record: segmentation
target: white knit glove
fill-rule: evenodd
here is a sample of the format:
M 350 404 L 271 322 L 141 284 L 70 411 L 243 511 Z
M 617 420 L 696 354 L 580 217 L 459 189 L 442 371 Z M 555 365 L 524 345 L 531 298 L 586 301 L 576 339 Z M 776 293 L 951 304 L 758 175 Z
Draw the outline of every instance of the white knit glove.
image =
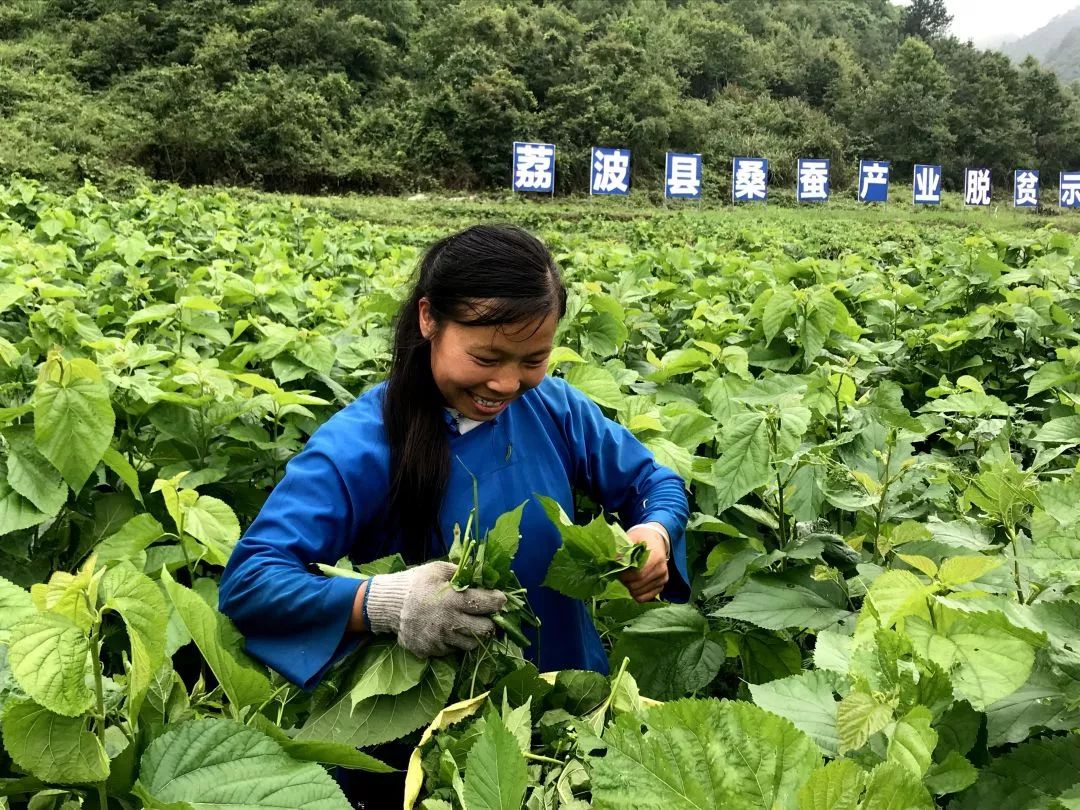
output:
M 449 585 L 457 566 L 446 561 L 435 561 L 397 573 L 376 575 L 369 580 L 366 607 L 368 629 L 375 633 L 395 633 L 401 646 L 420 657 L 443 656 L 455 649 L 473 650 L 482 639 L 492 637 L 496 628 L 490 617 L 505 605 L 506 597 L 501 591 L 472 588 L 459 592 Z

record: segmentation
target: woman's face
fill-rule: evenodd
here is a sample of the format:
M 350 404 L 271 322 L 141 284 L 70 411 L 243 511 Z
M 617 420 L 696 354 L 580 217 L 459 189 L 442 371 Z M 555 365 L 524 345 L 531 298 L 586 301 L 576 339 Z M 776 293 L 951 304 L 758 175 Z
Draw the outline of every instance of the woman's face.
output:
M 557 324 L 556 314 L 552 313 L 531 320 L 496 326 L 467 326 L 448 320 L 438 325 L 432 316 L 427 299 L 421 299 L 419 306 L 421 332 L 431 343 L 431 368 L 434 379 L 447 404 L 471 419 L 483 421 L 492 419 L 504 410 L 510 402 L 540 383 L 545 375 Z

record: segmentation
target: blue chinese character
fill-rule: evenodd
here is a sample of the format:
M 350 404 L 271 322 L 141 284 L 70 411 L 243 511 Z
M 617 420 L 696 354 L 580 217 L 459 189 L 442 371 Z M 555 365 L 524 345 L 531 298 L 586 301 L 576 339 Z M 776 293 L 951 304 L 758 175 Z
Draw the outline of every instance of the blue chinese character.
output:
M 732 176 L 732 199 L 734 203 L 745 202 L 765 201 L 767 197 L 768 159 L 761 158 L 735 157 L 733 161 Z
M 629 191 L 629 183 L 630 151 L 616 148 L 593 147 L 592 152 L 590 193 L 600 195 L 627 195 Z
M 555 148 L 554 144 L 513 142 L 513 191 L 547 192 L 552 193 L 554 189 L 555 163 Z
M 933 165 L 915 164 L 914 169 L 913 203 L 937 205 L 941 203 L 941 189 L 942 169 L 941 165 Z
M 1013 199 L 1014 207 L 1034 207 L 1038 206 L 1039 188 L 1039 172 L 1035 170 L 1028 170 L 1016 169 L 1014 173 L 1014 192 Z
M 1061 172 L 1059 182 L 1059 203 L 1061 207 L 1068 208 L 1075 208 L 1080 207 L 1080 172 Z
M 667 152 L 666 158 L 665 196 L 675 198 L 699 199 L 701 195 L 701 178 L 702 160 L 700 154 L 688 154 Z
M 878 161 L 860 160 L 858 200 L 865 203 L 887 203 L 889 183 L 890 163 L 885 161 Z
M 798 161 L 798 174 L 796 191 L 798 202 L 822 202 L 827 200 L 829 196 L 829 175 L 830 161 L 826 159 L 800 159 Z

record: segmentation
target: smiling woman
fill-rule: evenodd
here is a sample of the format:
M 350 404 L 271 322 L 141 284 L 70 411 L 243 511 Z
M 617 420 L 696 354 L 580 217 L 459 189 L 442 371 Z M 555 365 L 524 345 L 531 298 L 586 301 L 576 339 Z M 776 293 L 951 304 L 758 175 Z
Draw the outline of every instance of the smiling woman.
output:
M 511 566 L 540 625 L 525 628 L 523 655 L 545 670 L 608 670 L 603 646 L 585 603 L 541 585 L 562 539 L 535 495 L 544 495 L 572 516 L 578 490 L 621 519 L 629 539 L 649 549 L 646 563 L 619 576 L 633 597 L 643 603 L 661 594 L 683 602 L 688 594 L 684 531 L 688 510 L 683 479 L 656 459 L 627 429 L 604 416 L 596 404 L 564 381 L 545 375 L 556 327 L 566 308 L 566 289 L 549 251 L 535 236 L 514 227 L 476 226 L 437 242 L 424 254 L 414 286 L 398 317 L 390 376 L 326 422 L 296 457 L 231 556 L 220 586 L 220 605 L 246 636 L 247 651 L 298 684 L 312 686 L 368 633 L 393 635 L 401 647 L 423 658 L 474 649 L 497 632 L 493 617 L 508 601 L 504 592 L 473 587 L 460 591 L 449 586 L 456 567 L 444 560 L 457 524 L 472 523 L 476 537 L 485 537 L 501 514 L 520 510 L 520 541 Z M 360 563 L 400 552 L 414 567 L 365 579 L 324 578 L 308 572 L 313 563 L 333 563 L 347 554 Z

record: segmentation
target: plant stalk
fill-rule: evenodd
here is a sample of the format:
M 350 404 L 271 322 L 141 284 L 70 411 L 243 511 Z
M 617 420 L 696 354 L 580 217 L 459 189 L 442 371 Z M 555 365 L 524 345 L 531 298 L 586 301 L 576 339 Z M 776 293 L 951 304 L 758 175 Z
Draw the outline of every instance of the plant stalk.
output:
M 877 554 L 877 548 L 880 535 L 881 524 L 889 488 L 892 482 L 891 473 L 891 461 L 896 438 L 895 429 L 889 433 L 885 463 L 884 477 L 881 494 L 875 510 L 874 533 L 874 540 L 875 554 Z
M 557 759 L 529 752 L 524 752 L 524 757 L 529 760 L 551 764 L 563 766 L 565 763 Z
M 103 751 L 105 750 L 105 714 L 100 647 L 99 633 L 96 629 L 90 640 L 95 687 L 97 713 L 95 719 L 97 735 Z M 108 802 L 105 781 L 96 783 L 100 810 L 108 810 Z
M 1020 604 L 1026 604 L 1026 599 L 1023 590 L 1019 559 L 1018 539 L 1014 529 L 1009 523 L 1005 523 L 1004 528 L 1009 539 L 1013 554 L 1013 566 L 1014 582 L 1016 589 L 1017 598 Z

